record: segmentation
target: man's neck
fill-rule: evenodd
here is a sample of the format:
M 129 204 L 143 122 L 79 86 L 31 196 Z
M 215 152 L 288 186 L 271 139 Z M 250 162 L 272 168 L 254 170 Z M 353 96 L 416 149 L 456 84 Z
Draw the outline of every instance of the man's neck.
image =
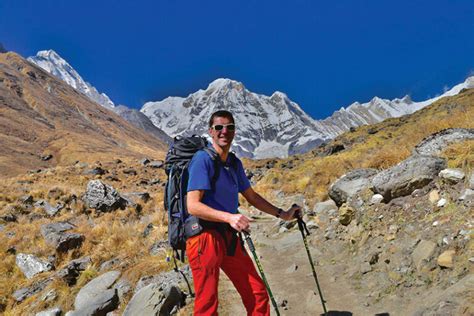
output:
M 225 162 L 226 161 L 230 150 L 230 146 L 222 147 L 218 146 L 217 144 L 213 144 L 213 147 L 220 157 L 221 161 Z

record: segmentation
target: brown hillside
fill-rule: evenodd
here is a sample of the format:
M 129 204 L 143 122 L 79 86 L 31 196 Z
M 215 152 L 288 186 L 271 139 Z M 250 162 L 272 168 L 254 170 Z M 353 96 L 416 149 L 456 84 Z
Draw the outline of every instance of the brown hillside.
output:
M 109 159 L 127 157 L 143 157 L 144 155 L 156 158 L 162 158 L 166 145 L 141 130 L 134 127 L 114 113 L 89 100 L 86 96 L 79 93 L 65 83 L 55 78 L 15 53 L 0 54 L 0 177 L 13 176 L 28 170 L 69 164 L 77 160 L 91 162 L 101 159 Z M 41 160 L 41 155 L 52 154 L 53 158 L 46 162 Z

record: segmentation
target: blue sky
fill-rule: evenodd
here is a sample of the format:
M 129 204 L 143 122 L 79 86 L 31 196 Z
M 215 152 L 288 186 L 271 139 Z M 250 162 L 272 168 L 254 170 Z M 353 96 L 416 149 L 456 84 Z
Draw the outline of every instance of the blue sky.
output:
M 276 90 L 284 92 L 314 118 L 325 118 L 334 111 L 355 101 L 367 102 L 375 95 L 390 99 L 410 94 L 414 100 L 422 100 L 442 92 L 444 87 L 450 87 L 461 82 L 474 71 L 474 0 L 428 1 L 365 1 L 361 0 L 315 1 L 267 1 L 261 0 L 221 1 L 194 1 L 170 0 L 148 1 L 88 1 L 48 1 L 0 0 L 0 41 L 7 49 L 15 51 L 26 57 L 44 49 L 54 49 L 74 67 L 85 79 L 110 96 L 115 103 L 137 108 L 147 101 L 157 101 L 169 96 L 184 96 L 206 86 L 216 78 L 225 77 L 241 81 L 251 91 L 269 95 Z

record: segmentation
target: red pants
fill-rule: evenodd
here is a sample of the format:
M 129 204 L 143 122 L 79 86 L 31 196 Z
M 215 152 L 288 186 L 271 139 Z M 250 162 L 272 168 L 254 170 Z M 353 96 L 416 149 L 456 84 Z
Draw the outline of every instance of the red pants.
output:
M 233 283 L 240 295 L 247 311 L 247 315 L 260 316 L 270 316 L 269 298 L 264 284 L 257 272 L 251 259 L 244 249 L 240 246 L 240 238 L 237 242 L 236 250 L 234 256 L 226 256 L 227 247 L 221 234 L 214 230 L 205 230 L 200 234 L 187 240 L 186 250 L 192 272 L 196 296 L 194 307 L 194 316 L 203 315 L 207 316 L 212 315 L 217 315 L 218 303 L 218 284 L 220 267 Z M 231 234 L 229 233 L 227 238 L 230 242 Z

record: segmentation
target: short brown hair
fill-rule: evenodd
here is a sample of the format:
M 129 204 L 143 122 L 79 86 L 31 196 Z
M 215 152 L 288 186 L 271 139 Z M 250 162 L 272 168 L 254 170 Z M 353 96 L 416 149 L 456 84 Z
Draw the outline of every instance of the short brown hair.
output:
M 211 115 L 209 122 L 209 128 L 212 128 L 213 124 L 214 118 L 219 117 L 221 117 L 228 118 L 234 125 L 235 123 L 232 113 L 226 110 L 218 110 Z

